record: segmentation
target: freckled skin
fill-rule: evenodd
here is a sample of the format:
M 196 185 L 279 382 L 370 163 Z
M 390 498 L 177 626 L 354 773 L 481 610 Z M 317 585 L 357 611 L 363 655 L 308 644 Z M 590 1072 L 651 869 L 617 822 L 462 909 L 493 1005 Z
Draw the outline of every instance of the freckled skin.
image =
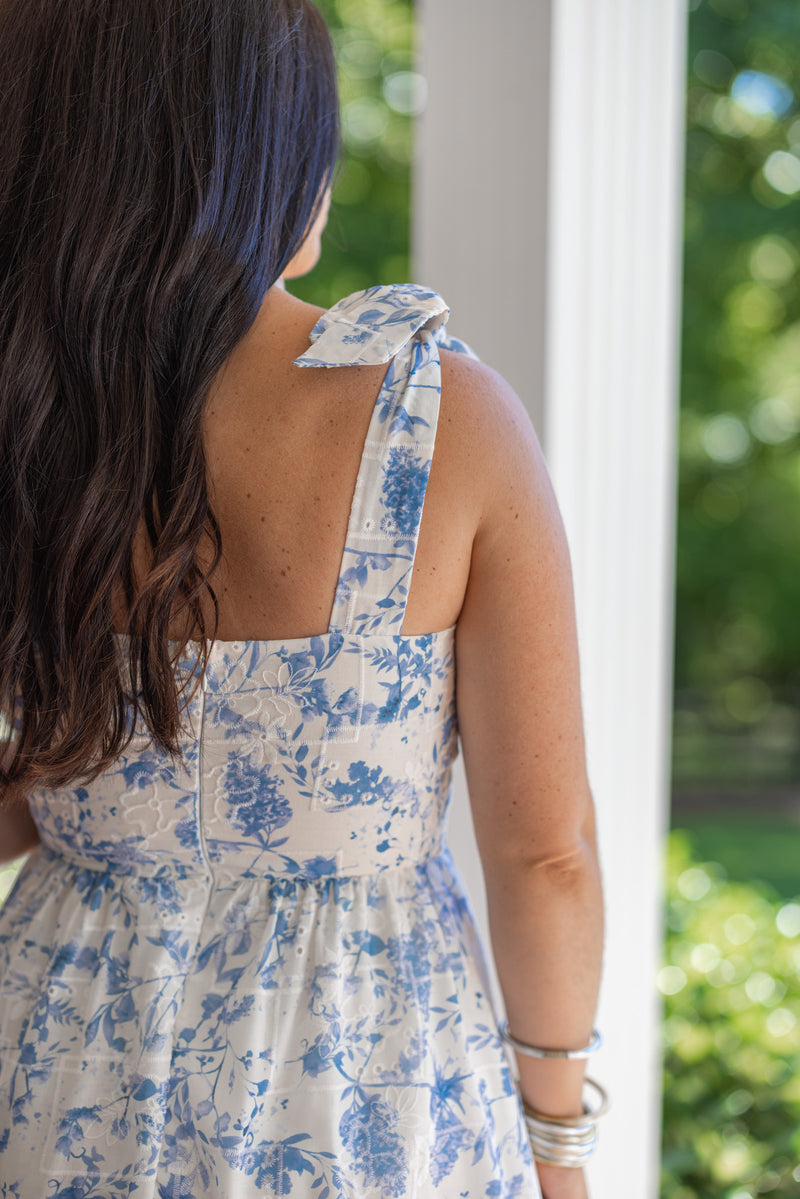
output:
M 254 323 L 213 382 L 203 423 L 210 502 L 221 531 L 223 553 L 211 582 L 220 602 L 217 638 L 264 640 L 318 635 L 327 629 L 363 442 L 387 365 L 345 367 L 332 371 L 307 371 L 292 364 L 308 348 L 310 331 L 323 311 L 288 294 L 281 279 L 266 295 Z M 413 636 L 453 625 L 460 614 L 469 575 L 473 538 L 490 485 L 476 487 L 475 446 L 480 445 L 488 407 L 482 396 L 465 406 L 469 394 L 451 364 L 463 357 L 443 350 L 439 424 L 402 633 Z M 290 280 L 310 270 L 318 260 L 329 200 L 327 195 L 307 238 L 283 275 Z M 137 575 L 148 568 L 145 539 L 133 557 Z M 198 552 L 199 566 L 211 565 L 210 541 L 203 541 Z M 127 627 L 123 607 L 114 608 L 116 629 Z M 169 635 L 180 637 L 184 632 L 177 614 Z M 209 629 L 215 612 L 208 607 Z M 291 553 L 285 546 L 304 547 Z

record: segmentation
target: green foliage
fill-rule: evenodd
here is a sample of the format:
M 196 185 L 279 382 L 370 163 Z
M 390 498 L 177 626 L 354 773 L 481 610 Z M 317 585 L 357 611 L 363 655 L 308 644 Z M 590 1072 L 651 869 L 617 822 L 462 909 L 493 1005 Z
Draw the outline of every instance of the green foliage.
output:
M 694 858 L 700 861 L 713 860 L 722 866 L 729 881 L 750 884 L 754 878 L 767 879 L 778 898 L 794 900 L 800 891 L 800 824 L 774 812 L 735 812 L 728 806 L 718 815 L 700 813 L 689 815 L 684 811 L 672 820 L 684 833 Z
M 675 667 L 676 696 L 674 778 L 767 781 L 796 777 L 800 759 L 800 571 L 800 370 L 800 230 L 797 223 L 800 192 L 800 6 L 791 0 L 695 0 L 689 22 L 683 341 Z
M 327 307 L 348 293 L 379 283 L 407 282 L 409 274 L 410 166 L 412 154 L 412 118 L 424 100 L 424 82 L 414 69 L 414 24 L 410 0 L 319 0 L 318 6 L 333 35 L 337 53 L 342 120 L 343 153 L 333 193 L 333 202 L 320 263 L 307 277 L 289 282 L 290 290 L 302 299 Z
M 700 862 L 691 855 L 689 834 L 674 831 L 669 838 L 666 963 L 658 978 L 665 1005 L 664 1111 L 662 1177 L 662 1199 L 753 1199 L 762 1194 L 791 1199 L 798 1194 L 800 1151 L 800 900 L 786 903 L 768 883 L 731 882 L 718 862 Z

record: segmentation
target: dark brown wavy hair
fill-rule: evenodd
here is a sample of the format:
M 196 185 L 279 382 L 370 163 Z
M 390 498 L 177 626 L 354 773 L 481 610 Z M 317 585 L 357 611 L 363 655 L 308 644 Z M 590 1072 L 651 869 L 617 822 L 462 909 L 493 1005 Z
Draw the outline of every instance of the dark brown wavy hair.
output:
M 190 699 L 205 668 L 219 613 L 210 578 L 222 555 L 220 533 L 207 492 L 201 420 L 212 381 L 253 322 L 267 291 L 300 246 L 332 175 L 339 144 L 335 67 L 329 34 L 314 5 L 302 0 L 0 0 L 0 718 L 16 727 L 13 755 L 7 749 L 0 772 L 0 795 L 19 795 L 38 785 L 57 787 L 95 779 L 125 748 L 141 714 L 156 745 L 178 758 L 187 684 L 174 670 L 192 635 L 200 644 Z M 129 614 L 130 680 L 126 676 L 112 620 L 112 597 L 121 585 Z M 146 524 L 152 563 L 134 595 L 133 543 L 140 520 Z M 167 636 L 176 611 L 188 613 L 191 632 L 175 646 Z M 214 562 L 203 572 L 197 553 L 203 537 L 211 538 Z M 204 626 L 201 598 L 213 601 L 214 629 Z

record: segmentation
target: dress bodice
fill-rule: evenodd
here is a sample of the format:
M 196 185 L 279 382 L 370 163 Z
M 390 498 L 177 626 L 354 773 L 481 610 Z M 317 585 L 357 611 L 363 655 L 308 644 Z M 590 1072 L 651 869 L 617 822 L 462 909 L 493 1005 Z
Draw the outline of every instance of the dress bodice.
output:
M 87 786 L 34 791 L 30 803 L 45 844 L 76 861 L 129 873 L 185 876 L 198 871 L 215 879 L 272 875 L 315 876 L 368 873 L 438 854 L 442 845 L 451 767 L 457 752 L 454 670 L 455 626 L 425 635 L 400 635 L 437 427 L 440 392 L 440 345 L 472 353 L 444 332 L 448 309 L 437 294 L 415 286 L 376 287 L 348 297 L 323 314 L 311 332 L 311 346 L 295 363 L 311 369 L 391 362 L 371 416 L 357 478 L 329 630 L 322 636 L 276 641 L 213 642 L 202 684 L 187 706 L 182 763 L 174 764 L 141 726 L 115 764 Z M 194 650 L 188 647 L 176 668 L 188 677 L 195 668 Z M 119 634 L 118 646 L 125 669 L 130 641 Z

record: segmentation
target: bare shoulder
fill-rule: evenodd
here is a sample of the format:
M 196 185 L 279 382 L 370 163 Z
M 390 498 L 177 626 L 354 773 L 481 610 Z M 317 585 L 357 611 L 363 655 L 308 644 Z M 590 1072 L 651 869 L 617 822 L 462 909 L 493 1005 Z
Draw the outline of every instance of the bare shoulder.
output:
M 509 519 L 508 513 L 516 498 L 535 511 L 527 515 L 559 523 L 560 519 L 543 452 L 530 417 L 521 399 L 502 375 L 488 365 L 459 353 L 443 349 L 441 353 L 442 383 L 440 426 L 447 440 L 454 469 L 460 469 L 468 480 L 470 494 L 479 497 L 480 517 L 475 533 L 487 536 L 493 527 Z
M 490 420 L 494 418 L 510 417 L 514 413 L 525 412 L 524 406 L 510 385 L 500 373 L 485 363 L 461 353 L 443 348 L 440 351 L 443 398 L 457 394 L 460 406 L 466 416 L 471 416 L 478 420 Z
M 523 404 L 506 380 L 496 371 L 484 363 L 452 350 L 441 349 L 440 354 L 442 378 L 442 417 L 456 419 L 465 439 L 489 438 L 492 443 L 506 435 L 511 436 L 515 427 L 529 421 Z

